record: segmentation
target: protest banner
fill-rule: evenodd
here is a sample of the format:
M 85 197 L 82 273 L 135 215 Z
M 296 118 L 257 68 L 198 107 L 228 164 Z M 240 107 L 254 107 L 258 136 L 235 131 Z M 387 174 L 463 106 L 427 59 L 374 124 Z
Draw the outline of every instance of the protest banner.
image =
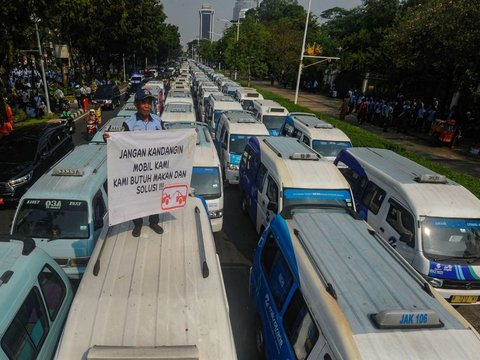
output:
M 176 129 L 165 131 L 139 132 L 123 132 L 111 133 L 107 145 L 108 190 L 109 210 L 109 224 L 113 225 L 133 219 L 157 213 L 167 212 L 184 207 L 188 198 L 196 141 L 196 133 L 194 129 Z

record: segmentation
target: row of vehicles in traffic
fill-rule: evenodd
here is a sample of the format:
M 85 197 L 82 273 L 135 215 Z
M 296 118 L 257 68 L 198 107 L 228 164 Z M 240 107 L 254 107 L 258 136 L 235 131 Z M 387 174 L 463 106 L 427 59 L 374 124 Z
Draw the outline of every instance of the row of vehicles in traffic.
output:
M 214 136 L 226 183 L 239 185 L 242 211 L 250 217 L 260 237 L 250 274 L 250 290 L 260 319 L 256 335 L 257 345 L 269 359 L 409 358 L 476 357 L 463 344 L 468 341 L 470 328 L 444 300 L 456 305 L 479 303 L 480 237 L 480 200 L 461 186 L 389 150 L 353 147 L 347 135 L 310 113 L 289 113 L 278 104 L 258 96 L 245 108 L 239 109 L 228 96 L 229 80 L 209 69 L 199 66 L 208 78 L 198 71 L 199 89 L 210 80 L 218 86 L 218 93 L 213 91 L 199 103 L 204 106 L 204 118 Z M 426 352 L 425 343 L 429 349 L 436 346 L 436 336 L 445 337 L 446 344 Z M 472 349 L 478 347 L 478 333 L 472 339 Z M 462 340 L 453 338 L 462 332 Z M 239 85 L 235 93 L 244 91 Z
M 213 234 L 223 228 L 224 186 L 238 184 L 241 202 L 237 205 L 251 220 L 260 236 L 250 271 L 249 290 L 259 318 L 255 336 L 257 348 L 269 359 L 476 359 L 480 348 L 480 336 L 445 300 L 455 305 L 480 303 L 480 201 L 461 186 L 387 149 L 355 148 L 345 134 L 312 114 L 291 112 L 250 88 L 244 88 L 200 63 L 184 61 L 167 95 L 159 81 L 141 84 L 157 95 L 153 111 L 161 115 L 166 129 L 196 128 L 197 139 L 191 183 L 192 193 L 184 210 L 159 215 L 165 232 L 160 236 L 147 228 L 139 239 L 131 236 L 131 221 L 108 227 L 108 194 L 104 132 L 122 131 L 125 118 L 136 111 L 131 100 L 87 144 L 78 146 L 37 180 L 20 200 L 9 236 L 0 241 L 0 303 L 5 311 L 0 321 L 1 347 L 0 358 L 116 359 L 165 358 L 233 359 L 237 357 L 229 315 L 229 307 Z M 69 279 L 82 279 L 74 299 Z

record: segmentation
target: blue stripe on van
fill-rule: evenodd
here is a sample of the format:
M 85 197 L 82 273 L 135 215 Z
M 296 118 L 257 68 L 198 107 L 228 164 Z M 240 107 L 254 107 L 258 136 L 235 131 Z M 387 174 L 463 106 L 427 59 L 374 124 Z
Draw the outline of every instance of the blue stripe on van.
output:
M 193 167 L 192 172 L 192 173 L 203 174 L 207 173 L 212 174 L 218 174 L 218 168 L 214 167 Z
M 333 199 L 350 200 L 351 198 L 349 190 L 334 190 L 312 189 L 313 190 L 307 189 L 285 189 L 284 194 L 285 198 L 290 199 L 302 199 L 306 198 L 325 199 Z

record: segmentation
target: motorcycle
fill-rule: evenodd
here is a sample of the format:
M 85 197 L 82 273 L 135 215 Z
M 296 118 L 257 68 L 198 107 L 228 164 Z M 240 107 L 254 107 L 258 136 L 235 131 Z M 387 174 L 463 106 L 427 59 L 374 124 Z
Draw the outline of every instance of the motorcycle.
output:
M 87 136 L 89 140 L 93 138 L 93 137 L 96 133 L 98 129 L 98 127 L 96 119 L 88 117 L 87 121 L 86 119 L 87 132 Z
M 437 119 L 433 123 L 429 133 L 431 137 L 431 141 L 433 146 L 439 146 L 443 145 L 454 146 L 456 141 L 461 137 L 461 133 L 456 121 L 452 119 L 447 121 Z
M 69 134 L 74 134 L 76 129 L 75 122 L 73 117 L 70 111 L 65 112 L 65 110 L 60 116 L 61 123 L 62 123 Z

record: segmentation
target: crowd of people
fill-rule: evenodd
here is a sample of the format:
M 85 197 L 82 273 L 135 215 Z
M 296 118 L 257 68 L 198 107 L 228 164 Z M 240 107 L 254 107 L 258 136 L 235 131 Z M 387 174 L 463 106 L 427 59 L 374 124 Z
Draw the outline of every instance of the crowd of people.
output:
M 391 130 L 404 133 L 413 132 L 430 134 L 432 136 L 436 136 L 435 126 L 439 117 L 439 103 L 437 99 L 433 98 L 429 101 L 419 98 L 409 98 L 401 95 L 393 99 L 389 99 L 371 96 L 366 96 L 355 90 L 349 90 L 345 99 L 344 97 L 340 110 L 340 119 L 344 120 L 347 115 L 351 114 L 355 114 L 359 124 L 368 123 L 382 127 L 384 132 Z M 453 137 L 450 146 L 458 145 L 461 138 L 467 131 L 476 141 L 480 141 L 480 127 L 469 111 L 462 111 L 457 106 L 453 106 L 445 116 L 440 116 L 444 119 L 445 129 L 450 129 L 453 133 Z

